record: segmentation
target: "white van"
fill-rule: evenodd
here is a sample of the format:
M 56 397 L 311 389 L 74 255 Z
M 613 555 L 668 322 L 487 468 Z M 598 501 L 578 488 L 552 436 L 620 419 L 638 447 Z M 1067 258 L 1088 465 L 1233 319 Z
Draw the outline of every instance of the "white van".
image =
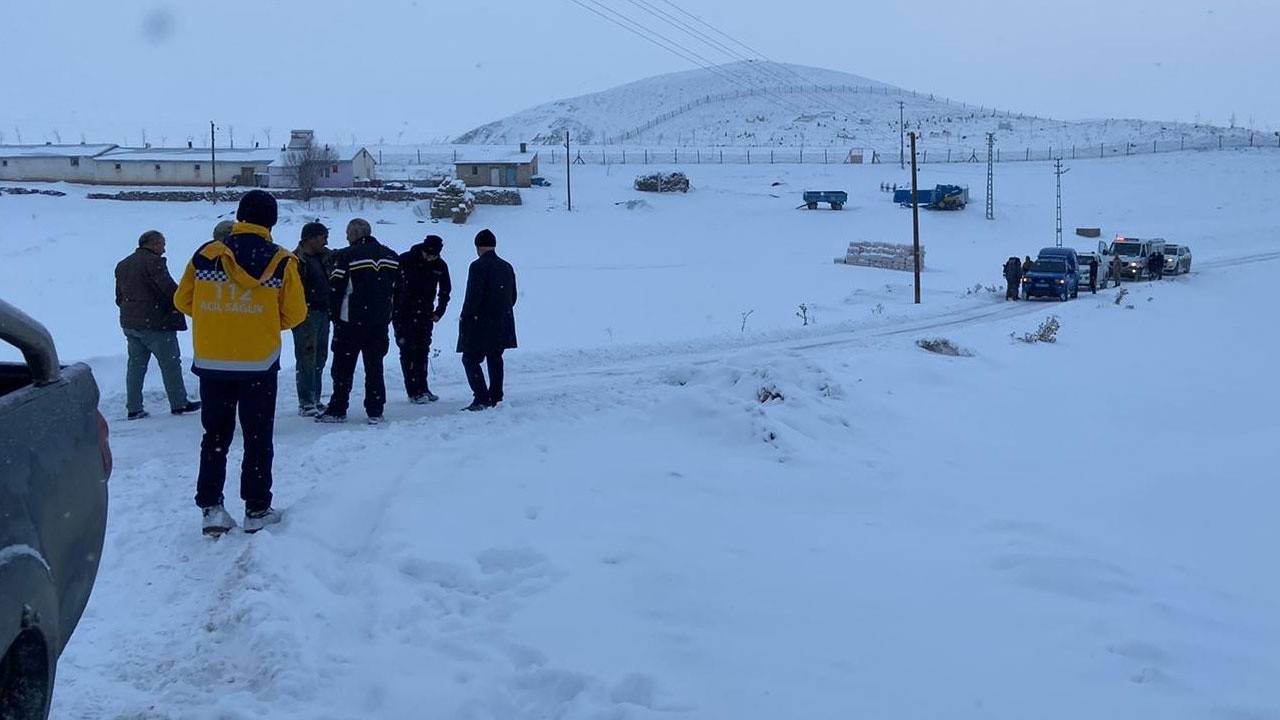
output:
M 1150 275 L 1148 263 L 1150 256 L 1158 252 L 1163 254 L 1165 247 L 1165 240 L 1161 238 L 1143 238 L 1127 237 L 1117 235 L 1107 252 L 1109 256 L 1119 255 L 1121 260 L 1121 277 L 1134 280 L 1149 279 Z

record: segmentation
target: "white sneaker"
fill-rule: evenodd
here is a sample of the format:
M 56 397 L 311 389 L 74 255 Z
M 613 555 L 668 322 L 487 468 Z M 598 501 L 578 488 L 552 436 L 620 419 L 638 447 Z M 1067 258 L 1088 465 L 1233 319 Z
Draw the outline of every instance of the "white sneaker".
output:
M 255 533 L 267 526 L 281 522 L 282 518 L 281 512 L 273 508 L 270 508 L 264 511 L 246 512 L 243 526 L 246 533 Z
M 236 524 L 234 520 L 226 511 L 222 503 L 211 507 L 202 508 L 202 531 L 204 535 L 217 537 L 234 528 Z
M 379 425 L 384 424 L 385 420 L 383 416 L 369 416 L 367 419 L 367 423 L 371 425 Z

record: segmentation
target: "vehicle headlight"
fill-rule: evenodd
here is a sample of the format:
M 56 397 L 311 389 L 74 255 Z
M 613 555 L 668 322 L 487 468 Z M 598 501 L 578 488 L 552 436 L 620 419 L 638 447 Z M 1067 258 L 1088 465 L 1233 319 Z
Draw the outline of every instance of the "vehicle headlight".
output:
M 1066 281 L 1063 279 L 1059 279 L 1055 281 L 1058 284 L 1065 284 Z

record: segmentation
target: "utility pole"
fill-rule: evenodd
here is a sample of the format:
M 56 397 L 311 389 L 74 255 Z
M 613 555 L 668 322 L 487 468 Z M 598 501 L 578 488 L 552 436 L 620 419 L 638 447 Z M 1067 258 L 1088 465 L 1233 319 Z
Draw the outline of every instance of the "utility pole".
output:
M 988 154 L 987 155 L 987 175 L 986 198 L 986 219 L 990 220 L 994 220 L 993 187 L 993 172 L 994 154 L 993 150 L 995 139 L 994 133 L 987 133 Z
M 1062 214 L 1061 191 L 1061 176 L 1070 170 L 1062 168 L 1062 158 L 1058 156 L 1055 160 L 1056 198 L 1056 246 L 1061 247 L 1063 243 L 1062 238 Z
M 211 202 L 216 205 L 217 199 L 216 164 L 216 154 L 215 149 L 216 143 L 215 126 L 213 121 L 210 122 L 211 143 L 210 141 L 211 169 L 210 173 L 211 181 Z
M 567 211 L 572 212 L 571 191 L 571 164 L 569 156 L 570 150 L 570 138 L 569 131 L 566 129 L 564 146 L 566 150 L 566 182 L 567 204 Z
M 900 112 L 900 169 L 905 168 L 904 149 L 904 141 L 903 139 L 905 130 L 904 121 L 904 101 L 898 101 Z M 914 146 L 913 148 L 913 167 L 914 165 Z
M 911 176 L 912 194 L 913 242 L 914 278 L 914 304 L 921 304 L 921 285 L 920 280 L 921 272 L 919 226 L 919 214 L 916 152 L 916 132 L 910 133 L 912 166 Z

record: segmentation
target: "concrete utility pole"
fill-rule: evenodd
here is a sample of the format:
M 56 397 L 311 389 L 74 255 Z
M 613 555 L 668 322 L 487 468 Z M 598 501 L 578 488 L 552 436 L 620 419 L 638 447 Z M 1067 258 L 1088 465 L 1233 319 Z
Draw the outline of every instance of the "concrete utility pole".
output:
M 571 195 L 571 162 L 569 157 L 570 149 L 570 134 L 566 129 L 564 146 L 566 150 L 566 182 L 567 204 L 567 211 L 571 212 L 572 208 Z
M 211 202 L 216 205 L 217 199 L 216 164 L 216 156 L 215 149 L 216 143 L 215 126 L 213 121 L 210 121 L 211 143 L 210 141 L 211 169 L 210 173 L 211 179 Z
M 911 176 L 912 194 L 913 242 L 914 278 L 914 304 L 921 304 L 921 272 L 919 226 L 919 214 L 916 151 L 916 132 L 910 132 L 912 168 Z
M 986 200 L 986 219 L 990 220 L 994 220 L 993 187 L 993 172 L 994 154 L 993 150 L 995 139 L 994 133 L 987 133 L 988 152 L 987 157 L 987 177 Z
M 904 149 L 904 143 L 903 139 L 905 131 L 904 120 L 904 101 L 898 101 L 900 112 L 900 169 L 905 168 Z M 913 148 L 913 166 L 914 164 L 914 146 Z
M 1056 247 L 1061 247 L 1063 243 L 1062 238 L 1062 214 L 1061 191 L 1061 176 L 1070 170 L 1062 168 L 1062 158 L 1058 156 L 1055 160 L 1056 194 Z

